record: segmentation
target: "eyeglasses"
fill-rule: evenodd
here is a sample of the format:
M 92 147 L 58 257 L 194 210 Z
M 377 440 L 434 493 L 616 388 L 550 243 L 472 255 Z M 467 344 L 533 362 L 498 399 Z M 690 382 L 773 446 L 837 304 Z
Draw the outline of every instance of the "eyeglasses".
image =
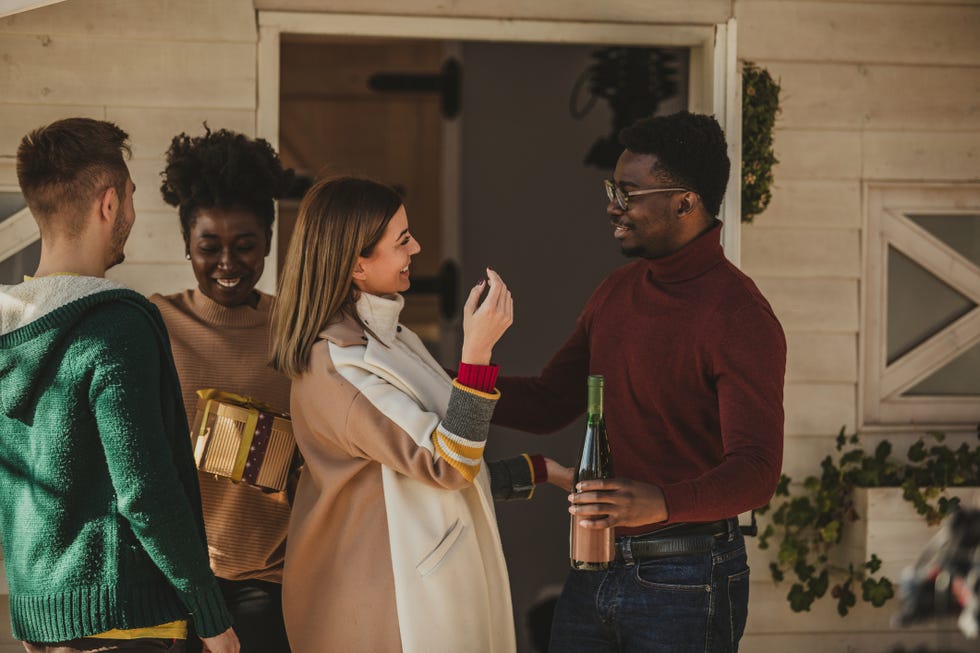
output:
M 685 188 L 661 188 L 643 189 L 631 191 L 625 191 L 621 188 L 612 180 L 607 179 L 603 181 L 609 201 L 614 201 L 619 209 L 623 211 L 627 211 L 629 207 L 629 198 L 633 196 L 650 194 L 664 192 L 690 192 L 690 190 Z

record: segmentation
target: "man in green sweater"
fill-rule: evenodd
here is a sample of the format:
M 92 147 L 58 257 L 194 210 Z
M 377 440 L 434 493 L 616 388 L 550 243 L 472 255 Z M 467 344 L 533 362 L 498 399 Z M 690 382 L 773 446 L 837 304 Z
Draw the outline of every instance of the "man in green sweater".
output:
M 30 652 L 67 653 L 78 651 L 184 651 L 188 619 L 212 653 L 238 653 L 238 641 L 208 560 L 197 480 L 177 376 L 173 366 L 167 334 L 157 309 L 139 294 L 105 278 L 105 270 L 123 261 L 123 248 L 134 221 L 133 185 L 123 154 L 129 154 L 128 134 L 109 122 L 78 118 L 59 121 L 28 134 L 18 148 L 17 173 L 22 192 L 40 228 L 42 256 L 35 276 L 13 286 L 0 286 L 0 533 L 8 582 L 12 631 Z

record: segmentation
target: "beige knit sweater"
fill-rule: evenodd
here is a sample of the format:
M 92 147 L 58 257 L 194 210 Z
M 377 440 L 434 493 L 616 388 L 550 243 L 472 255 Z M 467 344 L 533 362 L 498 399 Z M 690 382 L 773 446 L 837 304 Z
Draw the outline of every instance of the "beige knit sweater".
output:
M 289 408 L 289 380 L 268 367 L 269 353 L 271 295 L 261 294 L 257 308 L 246 306 L 225 308 L 195 289 L 168 296 L 154 295 L 149 298 L 160 309 L 168 329 L 189 422 L 193 423 L 198 401 L 197 389 L 212 388 L 246 395 L 284 412 Z M 281 583 L 286 534 L 289 518 L 289 504 L 285 493 L 268 493 L 254 487 L 199 472 L 203 508 L 211 563 L 217 576 L 230 580 L 259 579 Z

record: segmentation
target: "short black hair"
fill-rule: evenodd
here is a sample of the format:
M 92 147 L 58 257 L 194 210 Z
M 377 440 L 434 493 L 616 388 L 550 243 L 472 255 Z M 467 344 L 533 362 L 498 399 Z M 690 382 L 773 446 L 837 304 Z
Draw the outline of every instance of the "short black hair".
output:
M 60 221 L 56 227 L 71 236 L 77 236 L 82 230 L 82 219 L 90 204 L 108 187 L 114 187 L 121 201 L 126 197 L 126 183 L 130 175 L 125 161 L 131 154 L 127 133 L 113 123 L 89 118 L 68 118 L 37 128 L 26 135 L 19 144 L 16 163 L 18 182 L 27 204 L 43 232 L 53 219 Z
M 696 191 L 701 198 L 707 211 L 713 216 L 718 216 L 731 170 L 725 137 L 720 125 L 714 117 L 682 111 L 670 115 L 645 118 L 622 130 L 619 135 L 620 143 L 632 153 L 655 155 L 659 163 L 654 172 L 666 176 L 666 181 Z
M 164 201 L 173 206 L 178 207 L 182 233 L 186 241 L 198 210 L 216 208 L 224 210 L 243 209 L 255 214 L 270 232 L 274 218 L 274 200 L 284 196 L 293 180 L 293 170 L 284 170 L 277 154 L 266 140 L 250 138 L 242 134 L 224 129 L 213 131 L 205 124 L 204 136 L 192 137 L 184 133 L 174 137 L 166 154 L 166 163 L 161 190 Z

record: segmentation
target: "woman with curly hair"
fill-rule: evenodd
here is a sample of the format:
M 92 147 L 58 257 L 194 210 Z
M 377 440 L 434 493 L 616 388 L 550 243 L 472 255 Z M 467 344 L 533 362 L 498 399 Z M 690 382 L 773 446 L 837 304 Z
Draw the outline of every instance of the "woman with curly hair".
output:
M 165 202 L 178 208 L 186 255 L 197 281 L 197 287 L 167 296 L 157 294 L 149 298 L 159 307 L 168 328 L 189 422 L 193 419 L 198 401 L 196 390 L 213 388 L 251 397 L 285 413 L 289 406 L 290 380 L 268 367 L 271 297 L 254 288 L 263 272 L 265 258 L 270 252 L 275 199 L 282 197 L 292 179 L 292 170 L 284 170 L 275 151 L 266 141 L 225 130 L 210 131 L 205 124 L 205 134 L 194 138 L 183 133 L 173 139 L 168 151 L 161 189 Z M 275 653 L 289 651 L 282 619 L 281 588 L 286 535 L 290 509 L 287 493 L 266 492 L 258 488 L 200 472 L 199 477 L 211 563 L 235 621 L 243 653 Z

